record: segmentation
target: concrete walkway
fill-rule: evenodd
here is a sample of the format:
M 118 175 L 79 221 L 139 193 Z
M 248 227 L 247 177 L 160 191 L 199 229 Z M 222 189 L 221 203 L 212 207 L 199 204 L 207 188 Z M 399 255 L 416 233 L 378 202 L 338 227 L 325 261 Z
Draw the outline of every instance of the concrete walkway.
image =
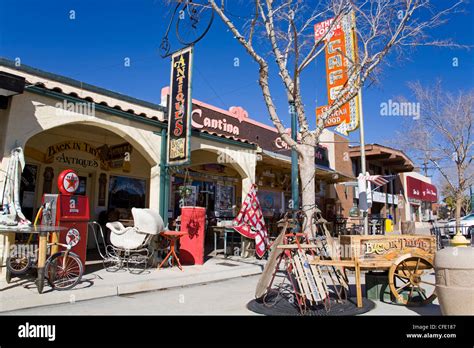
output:
M 121 270 L 115 273 L 105 271 L 100 264 L 91 265 L 86 268 L 87 273 L 83 276 L 81 283 L 72 290 L 62 291 L 55 291 L 46 286 L 43 294 L 38 294 L 33 278 L 12 278 L 12 283 L 0 282 L 0 312 L 29 308 L 94 299 L 98 298 L 180 287 L 206 283 L 259 274 L 263 271 L 265 261 L 254 259 L 245 259 L 234 257 L 225 258 L 215 257 L 207 261 L 204 265 L 184 266 L 182 272 L 176 267 L 157 270 L 152 268 L 139 275 L 130 274 L 127 270 Z
M 260 275 L 251 276 L 229 279 L 217 282 L 173 288 L 166 290 L 155 291 L 119 296 L 111 296 L 72 303 L 68 303 L 3 312 L 2 315 L 31 315 L 42 316 L 67 314 L 72 315 L 260 315 L 247 309 L 247 305 L 254 297 L 255 289 Z M 420 307 L 410 307 L 375 301 L 375 308 L 361 315 L 380 315 L 384 316 L 395 315 L 411 316 L 416 315 L 441 315 L 437 301 L 431 304 Z

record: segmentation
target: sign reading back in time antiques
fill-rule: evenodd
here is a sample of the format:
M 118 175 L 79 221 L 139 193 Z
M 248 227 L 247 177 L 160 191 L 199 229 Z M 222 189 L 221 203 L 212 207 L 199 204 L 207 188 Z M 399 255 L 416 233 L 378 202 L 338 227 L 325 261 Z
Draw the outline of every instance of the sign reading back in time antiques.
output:
M 191 94 L 191 74 L 193 47 L 191 46 L 172 54 L 171 62 L 172 60 L 171 69 L 170 94 L 168 125 L 168 156 L 167 160 L 169 165 L 180 165 L 188 163 L 190 158 L 191 107 L 192 109 Z

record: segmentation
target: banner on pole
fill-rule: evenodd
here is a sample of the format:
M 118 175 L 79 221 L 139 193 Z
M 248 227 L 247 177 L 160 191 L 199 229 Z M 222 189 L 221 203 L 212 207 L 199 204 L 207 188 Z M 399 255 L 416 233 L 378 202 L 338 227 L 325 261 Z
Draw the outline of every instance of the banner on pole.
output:
M 167 159 L 168 165 L 182 165 L 190 162 L 191 119 L 192 102 L 191 91 L 192 65 L 193 46 L 189 47 L 174 53 L 171 58 L 170 98 L 168 107 L 169 111 L 168 118 L 168 144 Z
M 315 25 L 315 39 L 317 41 L 324 37 L 326 42 L 325 55 L 328 105 L 323 106 L 316 108 L 316 118 L 321 117 L 336 101 L 340 97 L 339 93 L 345 86 L 349 78 L 348 74 L 352 65 L 355 63 L 357 58 L 356 53 L 355 30 L 354 32 L 355 22 L 354 12 L 343 16 L 338 25 L 332 24 L 334 19 L 330 19 Z M 358 111 L 359 113 L 358 97 L 355 97 L 335 111 L 325 120 L 325 128 L 329 127 L 338 126 L 335 130 L 345 135 L 358 128 Z

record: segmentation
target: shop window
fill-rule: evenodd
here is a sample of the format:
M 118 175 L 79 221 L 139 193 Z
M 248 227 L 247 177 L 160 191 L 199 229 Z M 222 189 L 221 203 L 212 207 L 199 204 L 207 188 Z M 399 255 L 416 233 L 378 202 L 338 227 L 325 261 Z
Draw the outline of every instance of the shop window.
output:
M 422 211 L 422 215 L 423 221 L 428 221 L 433 219 L 432 206 L 431 202 L 423 201 L 422 202 L 421 207 Z
M 411 218 L 412 221 L 418 222 L 420 221 L 419 206 L 419 205 L 410 204 L 410 208 Z
M 36 183 L 37 183 L 38 165 L 26 164 L 23 171 L 21 176 L 20 191 L 20 204 L 22 208 L 22 211 L 29 220 L 33 220 L 33 214 L 35 201 Z
M 261 207 L 264 216 L 271 217 L 280 214 L 282 207 L 281 192 L 263 190 L 259 189 L 257 194 Z
M 110 176 L 109 191 L 109 199 L 108 206 L 109 210 L 115 210 L 120 212 L 120 218 L 128 218 L 133 207 L 140 208 L 145 208 L 146 196 L 146 180 L 120 176 Z
M 233 208 L 235 200 L 234 197 L 234 186 L 228 186 L 221 184 L 216 184 L 216 197 L 215 204 L 216 216 L 221 217 L 234 217 L 234 212 Z
M 79 184 L 78 188 L 75 193 L 75 195 L 86 195 L 87 191 L 87 177 L 85 176 L 79 176 Z

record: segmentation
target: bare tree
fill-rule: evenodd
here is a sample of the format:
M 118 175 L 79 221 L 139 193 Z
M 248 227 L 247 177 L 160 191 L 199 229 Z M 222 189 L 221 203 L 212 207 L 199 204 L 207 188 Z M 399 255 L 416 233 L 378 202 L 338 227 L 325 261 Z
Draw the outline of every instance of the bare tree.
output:
M 454 200 L 456 222 L 458 226 L 462 209 L 465 204 L 467 190 L 474 182 L 474 141 L 473 137 L 474 119 L 473 113 L 474 91 L 461 91 L 456 94 L 448 93 L 442 89 L 441 82 L 437 82 L 433 87 L 425 87 L 418 82 L 409 85 L 420 105 L 420 118 L 407 127 L 399 137 L 406 152 L 414 158 L 423 163 L 431 163 L 440 175 L 445 183 L 443 190 L 445 197 L 450 197 Z
M 208 2 L 250 57 L 259 65 L 259 82 L 269 115 L 280 136 L 292 149 L 296 149 L 299 159 L 300 179 L 302 190 L 302 206 L 309 218 L 313 215 L 315 204 L 315 177 L 314 154 L 326 120 L 357 95 L 366 82 L 376 80 L 377 72 L 391 51 L 400 58 L 407 48 L 422 45 L 428 45 L 452 47 L 458 46 L 448 39 L 444 40 L 432 39 L 428 32 L 446 22 L 449 15 L 459 11 L 462 0 L 439 2 L 442 7 L 437 9 L 429 0 L 365 0 L 361 1 L 333 0 L 310 1 L 292 0 L 258 0 L 238 2 L 237 16 L 229 10 L 230 2 L 214 0 Z M 337 95 L 334 101 L 318 120 L 315 130 L 310 129 L 304 103 L 301 94 L 301 76 L 305 69 L 319 56 L 325 52 L 329 32 L 342 22 L 343 17 L 353 14 L 356 19 L 355 32 L 358 44 L 356 61 L 347 55 L 344 64 L 347 69 L 347 82 Z M 299 125 L 299 141 L 294 141 L 285 131 L 283 120 L 290 113 L 286 110 L 282 113 L 277 112 L 270 84 L 271 69 L 275 69 L 273 74 L 280 77 L 289 104 L 296 112 Z M 335 18 L 325 36 L 315 41 L 313 25 L 330 18 Z

